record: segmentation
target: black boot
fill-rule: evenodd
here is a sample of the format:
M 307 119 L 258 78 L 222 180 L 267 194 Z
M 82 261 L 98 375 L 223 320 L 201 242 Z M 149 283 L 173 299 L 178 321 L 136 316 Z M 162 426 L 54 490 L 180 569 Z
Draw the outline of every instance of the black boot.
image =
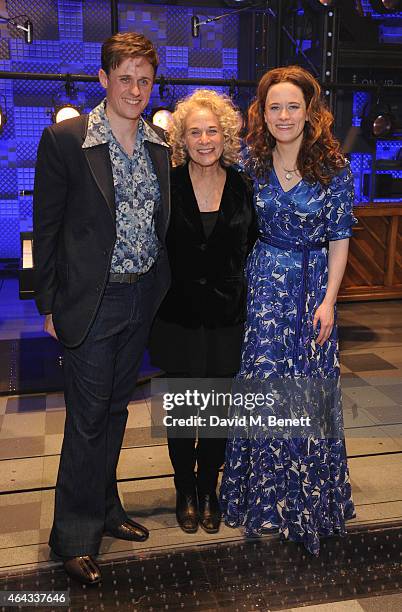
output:
M 185 492 L 177 491 L 176 502 L 176 515 L 179 526 L 185 533 L 195 533 L 198 529 L 198 508 L 196 492 Z
M 208 533 L 212 534 L 214 533 L 218 533 L 221 519 L 221 512 L 219 502 L 215 491 L 207 493 L 198 492 L 199 514 L 199 525 Z

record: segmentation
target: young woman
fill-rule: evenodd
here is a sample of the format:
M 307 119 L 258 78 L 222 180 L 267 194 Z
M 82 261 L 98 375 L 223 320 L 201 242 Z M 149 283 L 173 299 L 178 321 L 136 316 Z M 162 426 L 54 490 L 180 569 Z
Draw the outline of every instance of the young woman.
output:
M 319 85 L 310 73 L 297 65 L 272 70 L 264 75 L 259 83 L 256 100 L 249 109 L 249 130 L 247 139 L 255 188 L 255 203 L 260 234 L 248 263 L 248 314 L 239 378 L 262 380 L 294 380 L 305 379 L 308 391 L 308 381 L 331 381 L 337 387 L 339 372 L 337 331 L 335 320 L 336 298 L 346 265 L 349 239 L 352 233 L 353 181 L 349 166 L 331 132 L 333 117 L 322 101 Z M 301 542 L 315 555 L 319 550 L 319 537 L 345 533 L 345 520 L 354 515 L 343 435 L 326 438 L 308 433 L 299 437 L 240 436 L 231 438 L 228 444 L 220 497 L 226 523 L 231 526 L 245 525 L 247 535 L 261 534 L 264 530 L 279 530 L 284 537 Z M 337 401 L 329 409 L 342 433 L 341 404 Z

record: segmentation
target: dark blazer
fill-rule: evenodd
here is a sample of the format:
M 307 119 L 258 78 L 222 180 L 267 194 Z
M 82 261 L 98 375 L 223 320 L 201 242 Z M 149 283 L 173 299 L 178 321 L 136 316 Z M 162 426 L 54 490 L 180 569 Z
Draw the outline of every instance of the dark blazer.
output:
M 167 237 L 168 254 L 172 272 L 172 284 L 158 312 L 158 317 L 165 321 L 176 323 L 189 328 L 203 327 L 214 328 L 232 326 L 244 321 L 246 306 L 246 282 L 244 272 L 245 260 L 255 241 L 257 234 L 251 184 L 244 174 L 232 168 L 227 168 L 227 176 L 217 221 L 214 229 L 208 240 L 206 240 L 198 207 L 188 170 L 188 165 L 174 168 L 171 173 L 171 190 L 172 212 Z
M 115 216 L 115 198 L 112 172 L 108 144 L 82 149 L 88 125 L 88 116 L 85 115 L 47 127 L 44 131 L 39 146 L 37 158 L 34 192 L 34 264 L 36 304 L 41 315 L 51 313 L 59 340 L 68 347 L 78 346 L 85 338 L 98 310 L 107 281 L 116 237 Z M 145 141 L 159 180 L 162 201 L 155 220 L 157 233 L 161 244 L 161 252 L 155 267 L 155 290 L 149 310 L 155 312 L 169 285 L 169 267 L 164 245 L 170 212 L 169 183 L 169 158 L 167 147 Z M 160 137 L 164 132 L 158 128 L 151 126 Z

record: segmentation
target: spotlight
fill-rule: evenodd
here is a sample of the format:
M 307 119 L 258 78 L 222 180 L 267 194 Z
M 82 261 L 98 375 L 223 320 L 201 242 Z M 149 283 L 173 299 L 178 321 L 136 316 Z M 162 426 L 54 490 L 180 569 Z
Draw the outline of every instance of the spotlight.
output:
M 51 113 L 52 119 L 54 123 L 59 123 L 64 120 L 76 117 L 80 115 L 83 109 L 82 105 L 78 102 L 77 97 L 78 92 L 73 82 L 71 82 L 71 77 L 68 73 L 66 76 L 66 81 L 64 87 L 65 91 L 60 92 L 53 97 L 53 110 Z
M 402 9 L 402 0 L 370 0 L 372 6 L 375 11 L 379 13 L 389 13 L 396 12 Z
M 79 116 L 81 113 L 79 107 L 74 106 L 71 104 L 66 104 L 58 106 L 56 105 L 52 114 L 52 118 L 54 123 L 59 123 L 62 121 Z
M 172 95 L 171 92 L 168 81 L 162 73 L 159 80 L 159 96 L 161 100 L 162 100 Z
M 335 7 L 336 3 L 337 5 L 337 0 L 305 0 L 308 6 L 314 10 L 323 10 Z
M 31 44 L 33 41 L 33 25 L 31 21 L 27 18 L 22 25 L 15 20 L 22 17 L 26 17 L 26 15 L 19 15 L 15 17 L 11 18 L 6 17 L 0 15 L 0 20 L 10 24 L 14 26 L 18 30 L 24 33 L 24 39 L 27 44 Z
M 155 125 L 165 130 L 168 130 L 171 124 L 172 120 L 172 112 L 168 108 L 164 107 L 157 107 L 152 111 L 151 118 L 151 122 Z
M 366 136 L 370 138 L 380 138 L 388 135 L 394 130 L 395 124 L 395 119 L 388 105 L 377 102 L 377 103 L 371 106 L 366 106 L 364 110 L 361 125 L 361 129 Z
M 198 16 L 192 16 L 191 19 L 191 27 L 192 37 L 197 38 L 199 35 L 199 30 L 200 20 Z
M 25 42 L 30 45 L 33 41 L 33 25 L 31 21 L 30 20 L 26 20 L 23 26 L 18 26 L 16 27 L 24 32 L 24 36 Z
M 383 113 L 385 114 L 378 114 L 374 120 L 372 124 L 372 132 L 375 137 L 380 137 L 390 133 L 392 129 L 392 119 L 389 114 Z

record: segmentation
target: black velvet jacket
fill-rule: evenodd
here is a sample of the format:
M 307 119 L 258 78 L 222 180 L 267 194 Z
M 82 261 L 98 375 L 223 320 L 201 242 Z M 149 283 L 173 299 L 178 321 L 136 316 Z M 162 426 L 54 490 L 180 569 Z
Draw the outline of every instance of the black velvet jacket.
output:
M 189 174 L 188 164 L 171 170 L 171 217 L 167 237 L 167 250 L 172 273 L 172 284 L 158 312 L 158 317 L 165 321 L 176 323 L 189 328 L 204 326 L 210 328 L 215 328 L 235 325 L 244 321 L 246 308 L 246 282 L 244 272 L 246 258 L 256 239 L 257 233 L 252 194 L 252 186 L 249 179 L 242 173 L 227 167 L 227 175 L 216 225 L 208 240 L 205 237 L 200 214 Z

